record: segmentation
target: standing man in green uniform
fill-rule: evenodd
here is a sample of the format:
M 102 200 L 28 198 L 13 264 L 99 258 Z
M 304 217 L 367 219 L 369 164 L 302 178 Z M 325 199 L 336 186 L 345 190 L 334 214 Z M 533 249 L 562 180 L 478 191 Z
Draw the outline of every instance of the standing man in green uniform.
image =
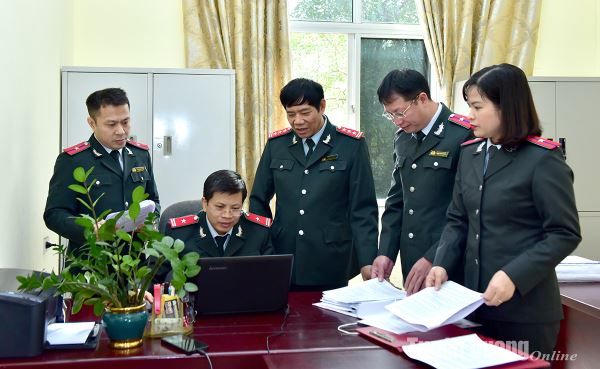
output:
M 322 86 L 311 80 L 301 78 L 290 81 L 281 91 L 280 100 L 287 113 L 288 121 L 291 127 L 271 133 L 258 166 L 250 199 L 250 211 L 271 218 L 270 200 L 276 194 L 276 208 L 272 231 L 272 241 L 277 254 L 294 253 L 293 289 L 320 290 L 344 286 L 359 270 L 365 279 L 370 278 L 370 266 L 377 253 L 377 240 L 378 212 L 367 144 L 362 137 L 362 132 L 334 126 L 324 114 L 326 105 Z
M 87 121 L 93 132 L 89 140 L 65 149 L 57 158 L 50 184 L 44 216 L 46 227 L 69 240 L 69 252 L 77 252 L 84 242 L 83 228 L 75 223 L 74 216 L 91 213 L 77 200 L 78 196 L 83 199 L 82 195 L 70 190 L 68 186 L 74 183 L 73 170 L 78 167 L 82 167 L 86 170 L 95 167 L 90 177 L 94 179 L 91 195 L 94 200 L 104 193 L 95 206 L 95 210 L 97 215 L 109 208 L 112 212 L 126 210 L 131 202 L 132 190 L 141 185 L 149 195 L 149 199 L 155 201 L 157 213 L 160 209 L 158 194 L 151 164 L 148 146 L 128 139 L 131 125 L 129 101 L 125 92 L 118 88 L 109 88 L 94 92 L 87 98 L 86 103 L 89 115 Z
M 375 259 L 372 269 L 372 277 L 377 277 L 381 280 L 390 276 L 394 263 L 399 251 L 405 288 L 409 294 L 417 292 L 424 287 L 425 278 L 432 267 L 438 241 L 446 221 L 446 211 L 451 199 L 461 144 L 472 136 L 468 119 L 453 113 L 443 104 L 431 100 L 428 82 L 422 74 L 414 70 L 392 70 L 383 80 L 377 92 L 380 101 L 384 107 L 383 116 L 394 123 L 398 128 L 394 143 L 394 157 L 395 165 L 382 219 L 382 227 L 379 246 L 379 256 Z

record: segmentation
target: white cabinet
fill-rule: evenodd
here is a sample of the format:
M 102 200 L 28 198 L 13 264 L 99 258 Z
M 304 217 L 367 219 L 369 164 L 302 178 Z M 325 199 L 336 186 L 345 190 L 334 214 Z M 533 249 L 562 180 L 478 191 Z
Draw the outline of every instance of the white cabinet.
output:
M 151 145 L 154 172 L 163 209 L 174 202 L 201 198 L 203 183 L 208 174 L 219 169 L 235 169 L 235 83 L 233 70 L 110 68 L 92 68 L 66 67 L 62 70 L 62 118 L 61 149 L 88 139 L 91 133 L 86 121 L 88 115 L 85 104 L 86 97 L 93 91 L 110 87 L 120 87 L 126 91 L 130 101 L 132 128 L 130 134 L 134 140 Z
M 537 110 L 543 127 L 543 136 L 564 141 L 567 161 L 574 173 L 574 186 L 583 239 L 579 247 L 574 254 L 598 260 L 600 256 L 600 197 L 596 193 L 600 180 L 600 167 L 595 147 L 595 143 L 600 135 L 600 124 L 596 122 L 600 100 L 600 78 L 535 77 L 529 79 Z

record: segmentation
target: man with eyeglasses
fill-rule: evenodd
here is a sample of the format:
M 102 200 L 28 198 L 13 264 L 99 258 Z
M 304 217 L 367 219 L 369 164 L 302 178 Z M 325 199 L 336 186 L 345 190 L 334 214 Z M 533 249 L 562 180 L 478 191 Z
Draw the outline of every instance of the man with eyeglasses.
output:
M 165 234 L 185 242 L 184 254 L 194 251 L 199 253 L 203 257 L 238 256 L 249 256 L 269 254 L 273 254 L 273 248 L 270 241 L 269 229 L 271 224 L 271 219 L 242 211 L 242 206 L 247 194 L 245 182 L 238 173 L 230 170 L 219 170 L 209 175 L 205 181 L 203 191 L 202 204 L 203 210 L 196 214 L 191 214 L 169 219 Z
M 397 127 L 394 144 L 394 168 L 383 215 L 378 255 L 372 266 L 372 276 L 380 279 L 389 278 L 399 251 L 404 281 L 404 287 L 409 295 L 425 287 L 425 278 L 432 266 L 438 242 L 446 221 L 445 217 L 447 208 L 451 199 L 461 143 L 471 138 L 472 134 L 470 123 L 465 117 L 452 113 L 444 104 L 432 101 L 428 83 L 424 76 L 416 70 L 392 70 L 382 81 L 377 92 L 384 109 L 383 116 Z M 460 280 L 458 270 L 453 280 Z

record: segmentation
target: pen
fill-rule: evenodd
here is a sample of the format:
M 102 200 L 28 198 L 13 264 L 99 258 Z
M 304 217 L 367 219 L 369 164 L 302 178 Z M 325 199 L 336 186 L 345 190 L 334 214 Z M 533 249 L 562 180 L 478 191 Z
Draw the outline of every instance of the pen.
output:
M 371 335 L 384 340 L 388 342 L 393 342 L 394 340 L 394 339 L 386 334 L 376 331 L 369 331 L 369 335 L 370 333 Z

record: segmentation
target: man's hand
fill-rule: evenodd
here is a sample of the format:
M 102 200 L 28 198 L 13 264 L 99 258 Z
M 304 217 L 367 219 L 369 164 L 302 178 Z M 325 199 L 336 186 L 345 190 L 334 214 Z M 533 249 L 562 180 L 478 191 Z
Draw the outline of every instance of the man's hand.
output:
M 361 275 L 363 279 L 363 281 L 371 279 L 372 271 L 372 267 L 371 265 L 367 265 L 361 268 Z
M 429 272 L 425 280 L 425 287 L 435 287 L 436 291 L 440 289 L 442 284 L 443 283 L 448 280 L 448 275 L 446 270 L 442 267 L 438 266 L 433 266 Z
M 370 278 L 377 278 L 380 282 L 385 279 L 389 279 L 392 270 L 394 265 L 394 263 L 391 259 L 384 255 L 380 255 L 374 260 L 372 265 Z
M 415 263 L 408 274 L 404 285 L 407 295 L 413 294 L 419 291 L 425 287 L 425 279 L 432 268 L 432 263 L 428 260 L 426 258 L 422 257 Z
M 491 306 L 498 306 L 507 301 L 511 299 L 514 294 L 516 288 L 515 285 L 507 274 L 504 271 L 500 270 L 495 273 L 489 283 L 487 288 L 482 296 L 486 305 Z

